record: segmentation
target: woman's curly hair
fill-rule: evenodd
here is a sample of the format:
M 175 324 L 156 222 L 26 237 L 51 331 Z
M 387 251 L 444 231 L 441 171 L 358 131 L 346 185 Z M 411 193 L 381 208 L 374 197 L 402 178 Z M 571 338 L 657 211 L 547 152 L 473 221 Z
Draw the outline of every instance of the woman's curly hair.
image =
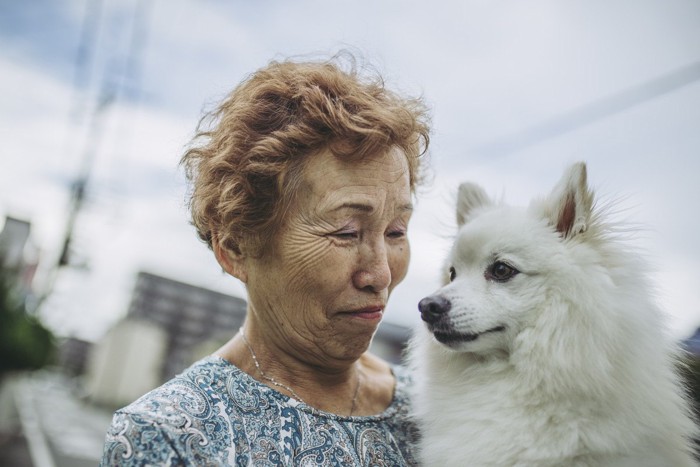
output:
M 201 239 L 211 247 L 214 235 L 223 247 L 233 252 L 259 255 L 272 237 L 294 197 L 305 161 L 309 156 L 325 149 L 334 156 L 357 159 L 399 148 L 408 162 L 411 191 L 419 183 L 422 172 L 422 156 L 429 145 L 429 119 L 426 107 L 420 98 L 405 98 L 388 90 L 378 74 L 359 71 L 354 58 L 344 53 L 324 61 L 273 61 L 247 78 L 232 91 L 217 108 L 204 116 L 190 145 L 181 160 L 190 184 L 189 205 L 193 223 Z

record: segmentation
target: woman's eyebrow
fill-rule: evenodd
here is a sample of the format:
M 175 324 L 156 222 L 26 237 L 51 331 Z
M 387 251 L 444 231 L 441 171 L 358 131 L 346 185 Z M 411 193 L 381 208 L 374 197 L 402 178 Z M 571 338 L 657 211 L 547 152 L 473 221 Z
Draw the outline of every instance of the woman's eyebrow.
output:
M 338 211 L 343 209 L 347 209 L 359 211 L 364 212 L 370 212 L 374 211 L 375 207 L 370 204 L 358 202 L 346 202 L 334 208 L 333 211 Z
M 338 211 L 343 209 L 347 209 L 354 210 L 367 213 L 371 213 L 375 210 L 375 206 L 371 204 L 367 203 L 357 202 L 346 202 L 332 209 L 332 211 Z M 413 212 L 413 207 L 412 203 L 406 203 L 398 206 L 397 211 L 402 212 Z

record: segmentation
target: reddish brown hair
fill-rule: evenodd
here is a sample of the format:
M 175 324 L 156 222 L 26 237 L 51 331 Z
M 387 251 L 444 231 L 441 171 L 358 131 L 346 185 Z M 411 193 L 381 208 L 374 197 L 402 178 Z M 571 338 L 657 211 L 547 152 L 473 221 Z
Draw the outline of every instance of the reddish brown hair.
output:
M 325 150 L 338 157 L 350 157 L 357 159 L 399 148 L 408 161 L 411 191 L 421 179 L 422 155 L 428 150 L 429 134 L 427 110 L 420 99 L 401 97 L 386 88 L 382 79 L 375 73 L 360 72 L 352 56 L 341 55 L 325 61 L 273 61 L 247 78 L 229 94 L 217 108 L 203 117 L 192 142 L 182 159 L 190 186 L 189 205 L 193 223 L 200 237 L 211 247 L 214 234 L 222 246 L 232 251 L 259 254 L 280 224 L 294 196 L 306 156 Z

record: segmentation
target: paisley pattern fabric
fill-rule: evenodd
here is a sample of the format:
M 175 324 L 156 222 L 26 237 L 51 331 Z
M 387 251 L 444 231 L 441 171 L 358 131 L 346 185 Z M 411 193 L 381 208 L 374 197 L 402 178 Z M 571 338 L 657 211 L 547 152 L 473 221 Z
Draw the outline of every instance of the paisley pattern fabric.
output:
M 400 366 L 393 369 L 397 382 L 393 401 L 386 411 L 376 416 L 343 416 L 317 411 L 261 383 L 220 357 L 210 356 L 194 364 L 183 373 L 124 408 L 116 412 L 107 434 L 101 466 L 187 465 L 208 466 L 394 466 L 415 465 L 414 448 L 417 438 L 417 430 L 409 417 L 408 376 Z

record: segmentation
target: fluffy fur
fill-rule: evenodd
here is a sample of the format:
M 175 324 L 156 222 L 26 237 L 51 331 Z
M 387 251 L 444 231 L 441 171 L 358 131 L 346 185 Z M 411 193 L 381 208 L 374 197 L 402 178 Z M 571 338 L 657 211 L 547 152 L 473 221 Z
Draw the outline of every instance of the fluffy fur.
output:
M 666 332 L 661 314 L 653 300 L 641 257 L 626 247 L 594 207 L 593 195 L 587 186 L 585 164 L 579 163 L 571 166 L 550 195 L 524 208 L 516 208 L 493 202 L 481 188 L 473 184 L 460 185 L 457 207 L 458 233 L 445 266 L 445 284 L 433 295 L 422 300 L 419 306 L 425 325 L 418 329 L 408 354 L 415 373 L 415 409 L 422 433 L 421 454 L 425 466 L 654 466 L 696 466 L 690 445 L 696 430 L 677 370 L 678 350 Z

